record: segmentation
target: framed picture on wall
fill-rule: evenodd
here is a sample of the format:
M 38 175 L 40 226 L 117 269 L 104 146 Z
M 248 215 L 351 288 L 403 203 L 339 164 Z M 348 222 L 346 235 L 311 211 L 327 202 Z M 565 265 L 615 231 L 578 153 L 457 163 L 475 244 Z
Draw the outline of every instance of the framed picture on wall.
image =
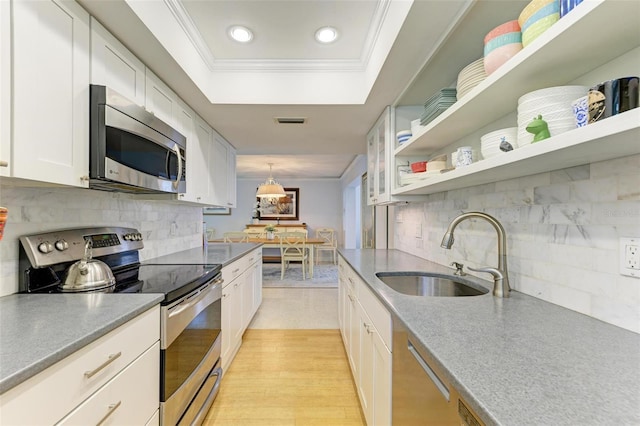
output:
M 284 188 L 286 196 L 278 199 L 267 199 L 257 200 L 260 204 L 261 209 L 260 220 L 299 220 L 299 188 Z
M 228 215 L 232 214 L 230 208 L 226 207 L 212 207 L 208 208 L 204 208 L 203 210 L 203 214 L 206 215 Z

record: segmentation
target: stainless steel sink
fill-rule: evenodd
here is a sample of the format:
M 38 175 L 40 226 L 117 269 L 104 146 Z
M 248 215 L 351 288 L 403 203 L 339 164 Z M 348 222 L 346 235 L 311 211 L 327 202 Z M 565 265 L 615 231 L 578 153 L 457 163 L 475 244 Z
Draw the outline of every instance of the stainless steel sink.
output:
M 489 290 L 456 276 L 450 275 L 444 275 L 425 272 L 379 272 L 375 274 L 382 282 L 395 291 L 408 295 L 416 296 L 447 297 L 475 296 L 487 294 Z

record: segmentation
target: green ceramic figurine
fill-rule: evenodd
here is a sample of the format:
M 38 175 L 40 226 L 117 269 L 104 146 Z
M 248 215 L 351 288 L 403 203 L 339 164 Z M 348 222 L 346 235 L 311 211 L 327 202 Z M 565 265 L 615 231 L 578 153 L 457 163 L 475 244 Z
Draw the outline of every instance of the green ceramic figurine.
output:
M 526 127 L 526 131 L 530 133 L 534 134 L 533 143 L 537 142 L 541 140 L 546 139 L 550 137 L 550 133 L 548 128 L 548 124 L 543 120 L 541 115 L 538 115 L 538 117 L 533 119 L 531 123 Z

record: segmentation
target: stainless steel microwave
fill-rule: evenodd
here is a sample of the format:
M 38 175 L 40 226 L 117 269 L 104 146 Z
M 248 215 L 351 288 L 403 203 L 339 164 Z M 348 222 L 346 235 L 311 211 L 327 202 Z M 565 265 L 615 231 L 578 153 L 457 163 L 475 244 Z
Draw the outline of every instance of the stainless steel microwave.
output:
M 105 86 L 90 85 L 90 176 L 89 187 L 94 189 L 134 193 L 186 193 L 186 138 L 170 126 L 130 100 Z

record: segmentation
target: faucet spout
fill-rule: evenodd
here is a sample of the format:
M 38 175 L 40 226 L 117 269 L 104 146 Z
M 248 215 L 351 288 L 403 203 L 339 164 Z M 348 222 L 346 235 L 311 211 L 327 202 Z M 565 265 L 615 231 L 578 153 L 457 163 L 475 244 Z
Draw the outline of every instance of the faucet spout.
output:
M 447 229 L 441 243 L 441 247 L 447 249 L 451 249 L 454 241 L 454 229 L 463 221 L 470 218 L 480 218 L 490 223 L 497 232 L 498 256 L 498 265 L 496 269 L 497 274 L 492 274 L 494 277 L 494 295 L 498 297 L 509 297 L 510 287 L 508 278 L 507 267 L 506 233 L 499 221 L 493 217 L 483 212 L 472 211 L 461 214 L 452 220 Z

